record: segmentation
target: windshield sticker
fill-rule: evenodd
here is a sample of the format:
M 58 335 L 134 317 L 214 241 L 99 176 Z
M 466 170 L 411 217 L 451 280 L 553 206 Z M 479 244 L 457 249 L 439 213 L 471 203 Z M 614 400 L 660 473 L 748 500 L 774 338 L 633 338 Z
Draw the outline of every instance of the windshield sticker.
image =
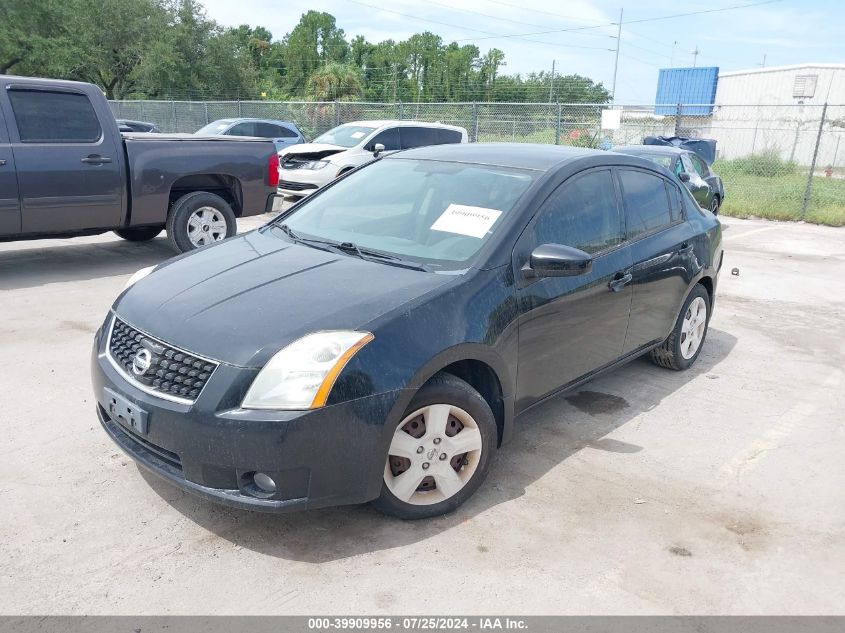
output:
M 450 204 L 442 214 L 431 227 L 431 230 L 453 233 L 482 239 L 501 215 L 501 211 L 487 208 L 456 204 Z
M 365 136 L 365 132 L 357 131 L 351 134 L 351 138 L 357 139 L 361 138 Z

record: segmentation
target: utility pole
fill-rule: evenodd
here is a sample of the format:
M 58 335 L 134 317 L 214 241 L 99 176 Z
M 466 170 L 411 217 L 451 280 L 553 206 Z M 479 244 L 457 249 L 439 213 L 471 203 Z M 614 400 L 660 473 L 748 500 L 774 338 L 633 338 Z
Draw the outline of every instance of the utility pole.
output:
M 393 65 L 393 102 L 395 103 L 397 99 L 397 67 L 395 63 Z
M 549 91 L 549 103 L 552 103 L 553 91 L 555 72 L 555 60 L 553 60 L 551 73 L 551 77 Z
M 762 68 L 765 68 L 766 66 L 766 61 L 767 55 L 768 54 L 764 53 L 762 63 L 758 65 Z
M 673 41 L 671 57 L 670 58 L 670 63 L 669 67 L 671 68 L 674 67 L 675 50 L 678 43 L 678 41 Z
M 700 53 L 697 44 L 693 52 L 692 50 L 693 60 L 693 67 L 696 67 L 697 63 L 697 57 Z
M 620 16 L 618 24 L 617 37 L 617 43 L 616 47 L 613 77 L 612 88 L 612 103 L 615 103 L 615 96 L 617 77 L 620 43 L 621 45 L 621 33 L 623 14 L 623 7 L 620 10 Z

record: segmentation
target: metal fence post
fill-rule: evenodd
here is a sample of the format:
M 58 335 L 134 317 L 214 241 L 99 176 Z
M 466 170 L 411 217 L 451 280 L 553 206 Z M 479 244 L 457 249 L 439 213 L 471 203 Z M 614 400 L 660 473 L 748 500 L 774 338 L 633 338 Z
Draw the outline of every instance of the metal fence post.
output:
M 173 123 L 173 127 L 172 128 L 174 132 L 179 132 L 178 127 L 177 114 L 175 100 L 171 99 L 171 107 Z
M 675 137 L 680 136 L 680 129 L 682 113 L 682 104 L 678 103 L 677 105 L 675 126 L 674 133 Z
M 204 102 L 205 120 L 206 125 L 210 122 L 209 119 L 208 106 L 208 102 Z
M 403 102 L 400 101 L 398 105 L 399 109 L 399 119 L 402 120 L 404 119 L 404 106 Z
M 807 184 L 805 190 L 802 205 L 800 217 L 803 221 L 809 204 L 812 191 L 813 177 L 818 155 L 819 148 L 824 126 L 828 104 L 826 101 L 823 107 L 818 132 L 808 176 Z
M 475 102 L 473 102 L 472 107 L 472 126 L 473 132 L 471 142 L 478 142 L 478 104 Z
M 561 136 L 561 120 L 562 112 L 561 105 L 558 101 L 557 106 L 557 113 L 555 139 L 555 144 L 558 145 L 560 144 Z
M 340 124 L 340 107 L 339 100 L 335 100 L 334 103 L 334 109 L 335 127 L 339 126 Z
M 241 102 L 239 98 L 238 99 L 237 103 L 238 107 L 238 117 L 241 117 L 242 115 L 242 111 Z

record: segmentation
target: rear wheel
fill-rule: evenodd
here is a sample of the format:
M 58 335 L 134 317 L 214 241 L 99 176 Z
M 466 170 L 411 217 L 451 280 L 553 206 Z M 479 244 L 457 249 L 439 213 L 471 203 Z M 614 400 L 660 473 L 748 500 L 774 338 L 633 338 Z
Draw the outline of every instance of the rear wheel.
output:
M 175 201 L 168 215 L 167 226 L 168 239 L 177 251 L 184 252 L 208 245 L 234 235 L 237 229 L 236 218 L 231 206 L 221 197 L 208 192 L 193 192 L 184 195 Z
M 651 351 L 651 358 L 654 363 L 660 366 L 676 370 L 685 370 L 695 362 L 699 355 L 706 337 L 709 320 L 710 299 L 707 291 L 701 284 L 697 284 L 686 300 L 673 330 L 664 343 Z
M 163 225 L 159 226 L 138 227 L 118 229 L 113 232 L 125 240 L 135 242 L 148 241 L 160 234 L 164 227 Z
M 473 494 L 486 476 L 496 446 L 497 430 L 491 409 L 481 395 L 467 383 L 449 374 L 441 374 L 430 381 L 415 395 L 404 416 L 395 429 L 385 462 L 381 496 L 372 503 L 384 513 L 404 519 L 415 519 L 433 517 L 454 510 Z
M 720 201 L 719 197 L 714 195 L 711 201 L 710 210 L 714 215 L 718 215 L 720 207 Z

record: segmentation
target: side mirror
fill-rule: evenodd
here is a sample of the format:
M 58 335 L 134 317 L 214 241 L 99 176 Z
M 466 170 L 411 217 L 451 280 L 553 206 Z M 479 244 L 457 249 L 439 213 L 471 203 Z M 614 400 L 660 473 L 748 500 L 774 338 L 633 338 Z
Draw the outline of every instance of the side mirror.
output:
M 544 244 L 535 248 L 530 256 L 529 262 L 522 268 L 526 277 L 553 277 L 576 276 L 590 272 L 592 267 L 592 257 L 587 253 L 579 249 L 558 244 Z
M 376 143 L 373 147 L 373 155 L 376 159 L 379 155 L 379 154 L 385 150 L 385 146 L 381 143 Z
M 683 182 L 689 182 L 691 177 L 689 173 L 683 172 L 679 174 L 679 179 Z

